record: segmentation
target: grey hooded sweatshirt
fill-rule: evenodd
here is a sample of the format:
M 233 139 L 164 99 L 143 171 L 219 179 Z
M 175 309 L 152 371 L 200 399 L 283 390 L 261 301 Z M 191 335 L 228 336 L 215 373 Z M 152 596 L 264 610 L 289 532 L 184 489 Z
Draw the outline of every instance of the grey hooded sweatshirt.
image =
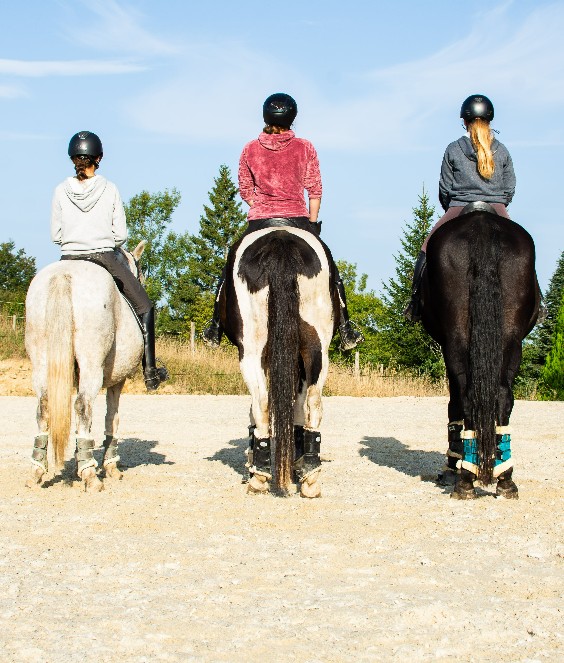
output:
M 477 169 L 477 156 L 469 136 L 465 135 L 448 145 L 443 158 L 439 183 L 439 200 L 445 212 L 449 207 L 464 206 L 471 202 L 482 201 L 490 203 L 500 203 L 506 206 L 510 203 L 514 194 L 516 181 L 511 157 L 506 147 L 494 138 L 492 148 L 495 167 L 494 173 L 491 179 L 486 179 L 480 176 Z
M 123 204 L 116 186 L 100 175 L 96 175 L 86 180 L 80 181 L 75 177 L 69 177 L 56 187 L 52 202 L 51 225 L 51 238 L 55 243 L 60 245 L 63 255 L 77 255 L 88 253 L 110 251 L 124 243 L 127 238 L 126 219 Z

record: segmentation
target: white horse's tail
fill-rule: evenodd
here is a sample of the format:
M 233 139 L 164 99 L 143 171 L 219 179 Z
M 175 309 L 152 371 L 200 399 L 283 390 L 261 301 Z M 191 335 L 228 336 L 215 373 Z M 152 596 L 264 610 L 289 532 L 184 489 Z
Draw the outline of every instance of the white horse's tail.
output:
M 73 337 L 74 325 L 71 292 L 71 274 L 56 274 L 49 281 L 47 300 L 47 307 L 49 324 L 47 326 L 47 395 L 49 415 L 49 426 L 56 467 L 61 467 L 64 460 L 64 454 L 69 438 L 71 426 L 71 400 L 74 381 L 74 346 Z

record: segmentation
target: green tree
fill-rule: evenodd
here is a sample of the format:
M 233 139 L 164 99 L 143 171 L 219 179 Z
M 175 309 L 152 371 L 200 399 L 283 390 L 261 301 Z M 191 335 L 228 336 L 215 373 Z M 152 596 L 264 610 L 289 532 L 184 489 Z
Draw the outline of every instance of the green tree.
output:
M 198 234 L 189 236 L 186 241 L 187 267 L 178 277 L 170 291 L 167 310 L 163 314 L 163 325 L 167 314 L 166 331 L 178 333 L 188 333 L 188 321 L 194 321 L 198 330 L 203 328 L 212 315 L 215 292 L 230 248 L 241 235 L 246 227 L 246 215 L 242 210 L 240 202 L 235 199 L 239 191 L 232 181 L 229 168 L 225 165 L 220 165 L 218 177 L 214 178 L 214 185 L 209 193 L 210 205 L 204 205 L 204 211 L 200 218 Z
M 361 363 L 381 364 L 383 353 L 380 341 L 380 336 L 378 331 L 379 321 L 383 313 L 383 307 L 382 303 L 373 290 L 367 290 L 367 274 L 357 275 L 357 265 L 341 260 L 336 262 L 344 286 L 347 299 L 347 306 L 351 320 L 358 324 L 364 334 L 365 340 L 358 348 Z M 330 355 L 332 361 L 351 363 L 354 359 L 354 353 L 342 353 L 337 349 L 340 341 L 338 333 L 331 344 Z
M 190 281 L 203 293 L 214 293 L 225 263 L 229 249 L 241 235 L 246 227 L 246 215 L 243 211 L 240 202 L 236 200 L 238 190 L 231 178 L 230 169 L 225 165 L 220 165 L 219 174 L 214 180 L 214 185 L 209 193 L 210 205 L 204 205 L 204 212 L 200 218 L 198 234 L 190 237 L 190 252 L 189 265 Z
M 431 338 L 420 324 L 411 324 L 403 317 L 403 311 L 411 296 L 413 267 L 424 240 L 431 229 L 435 208 L 430 204 L 425 188 L 419 198 L 419 205 L 413 209 L 413 221 L 406 224 L 401 241 L 401 250 L 394 258 L 396 263 L 395 276 L 383 285 L 384 292 L 381 298 L 384 308 L 380 321 L 381 344 L 384 362 L 389 365 L 425 373 L 437 378 L 442 377 L 444 369 L 440 347 Z
M 132 197 L 125 207 L 129 235 L 128 246 L 131 250 L 142 240 L 146 240 L 147 244 L 142 259 L 142 268 L 146 281 L 145 286 L 150 298 L 154 301 L 166 300 L 169 289 L 178 277 L 186 268 L 187 235 L 174 233 L 168 229 L 172 220 L 172 216 L 181 199 L 180 193 L 174 188 L 170 191 L 151 193 L 144 191 Z
M 16 250 L 15 243 L 11 240 L 0 244 L 0 291 L 3 297 L 11 296 L 15 302 L 19 298 L 23 301 L 25 294 L 30 283 L 36 272 L 36 267 L 35 258 L 26 255 L 23 249 Z
M 544 398 L 551 400 L 564 400 L 564 294 L 563 294 L 557 316 L 555 316 L 554 325 L 554 330 L 551 345 L 541 372 L 540 391 Z
M 536 382 L 541 376 L 544 366 L 553 344 L 556 321 L 558 317 L 561 301 L 564 294 L 564 250 L 560 257 L 550 282 L 544 298 L 544 304 L 546 308 L 546 317 L 543 322 L 536 326 L 523 346 L 523 357 L 517 382 L 518 386 L 528 382 Z

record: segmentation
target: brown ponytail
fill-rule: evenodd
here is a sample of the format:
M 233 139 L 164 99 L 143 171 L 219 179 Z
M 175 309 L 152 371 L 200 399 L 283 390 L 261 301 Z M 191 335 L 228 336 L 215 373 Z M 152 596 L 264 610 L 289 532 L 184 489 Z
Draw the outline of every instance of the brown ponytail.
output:
M 491 146 L 493 141 L 493 136 L 489 124 L 489 122 L 480 118 L 476 118 L 468 124 L 468 129 L 470 134 L 470 138 L 477 155 L 478 171 L 481 176 L 486 179 L 490 179 L 493 175 L 495 167 Z
M 80 181 L 87 179 L 87 175 L 84 173 L 85 169 L 94 165 L 96 170 L 99 166 L 99 160 L 89 156 L 80 155 L 71 157 L 71 159 L 74 165 L 77 179 Z

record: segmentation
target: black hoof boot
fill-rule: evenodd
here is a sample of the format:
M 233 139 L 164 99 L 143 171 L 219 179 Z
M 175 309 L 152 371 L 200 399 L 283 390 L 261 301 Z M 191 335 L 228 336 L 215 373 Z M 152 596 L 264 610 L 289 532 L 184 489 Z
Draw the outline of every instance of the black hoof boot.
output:
M 249 453 L 249 460 L 250 464 L 249 471 L 249 477 L 247 492 L 253 494 L 263 494 L 268 492 L 270 487 L 268 481 L 272 478 L 271 469 L 271 444 L 269 438 L 259 439 L 255 437 L 253 432 L 252 451 L 252 459 Z
M 215 348 L 219 347 L 223 333 L 220 324 L 216 320 L 212 319 L 204 329 L 202 333 L 202 340 L 208 347 Z
M 517 486 L 512 479 L 512 467 L 509 471 L 499 476 L 496 489 L 496 496 L 505 498 L 506 499 L 519 499 L 519 495 Z
M 356 346 L 364 341 L 364 337 L 361 332 L 353 328 L 353 324 L 349 319 L 339 327 L 339 331 L 341 339 L 339 347 L 340 351 L 347 351 L 355 348 Z
M 463 455 L 463 441 L 461 437 L 461 433 L 463 429 L 463 424 L 456 422 L 450 422 L 448 425 L 448 433 L 449 447 L 447 451 L 446 460 L 445 464 L 437 478 L 437 483 L 442 486 L 454 485 L 456 481 L 456 477 L 459 473 L 457 466 L 458 461 L 462 459 Z

